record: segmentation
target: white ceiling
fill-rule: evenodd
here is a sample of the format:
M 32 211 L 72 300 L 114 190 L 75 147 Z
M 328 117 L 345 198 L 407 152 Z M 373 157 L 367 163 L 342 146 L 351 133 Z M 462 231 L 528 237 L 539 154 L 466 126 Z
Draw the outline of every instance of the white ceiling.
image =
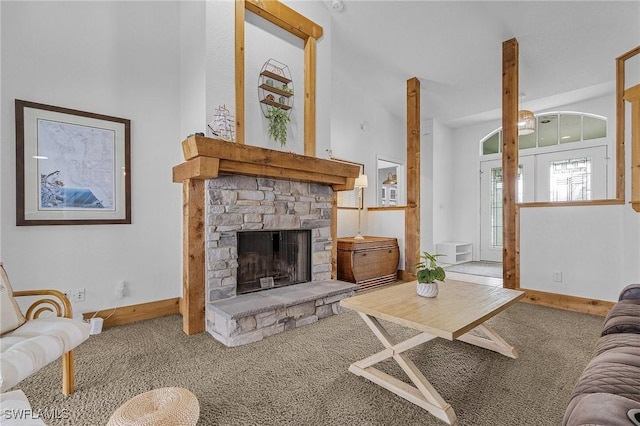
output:
M 519 42 L 520 92 L 524 94 L 522 106 L 535 112 L 561 105 L 597 97 L 613 92 L 615 85 L 615 58 L 640 45 L 640 0 L 620 1 L 380 1 L 345 0 L 342 12 L 332 11 L 332 65 L 338 79 L 342 72 L 358 75 L 347 82 L 366 91 L 398 117 L 404 117 L 406 109 L 406 80 L 416 76 L 421 80 L 422 119 L 434 118 L 451 128 L 501 118 L 502 42 L 515 37 Z M 640 80 L 640 65 L 631 68 Z

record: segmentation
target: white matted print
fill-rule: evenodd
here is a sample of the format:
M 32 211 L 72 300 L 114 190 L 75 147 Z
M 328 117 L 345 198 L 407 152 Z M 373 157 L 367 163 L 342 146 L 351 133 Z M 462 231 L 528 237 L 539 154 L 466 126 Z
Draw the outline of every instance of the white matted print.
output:
M 100 224 L 131 223 L 130 194 L 130 120 L 29 102 L 16 100 L 17 186 L 17 225 Z

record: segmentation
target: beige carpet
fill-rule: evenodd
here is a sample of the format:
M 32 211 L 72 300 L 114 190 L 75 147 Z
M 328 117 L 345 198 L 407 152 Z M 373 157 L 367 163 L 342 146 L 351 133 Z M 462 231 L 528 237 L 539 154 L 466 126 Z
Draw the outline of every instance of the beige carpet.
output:
M 61 364 L 55 362 L 20 384 L 35 410 L 59 419 L 47 419 L 48 425 L 103 425 L 119 406 L 137 394 L 159 387 L 176 386 L 188 388 L 198 397 L 201 411 L 199 425 L 438 425 L 444 424 L 423 410 L 380 387 L 347 371 L 349 364 L 382 349 L 381 344 L 356 314 L 349 312 L 242 347 L 228 349 L 205 333 L 190 337 L 181 332 L 181 317 L 177 315 L 109 329 L 91 338 L 76 350 L 76 392 L 66 399 L 60 392 Z M 441 394 L 455 409 L 460 425 L 559 425 L 574 384 L 589 359 L 600 331 L 603 318 L 519 303 L 488 322 L 518 350 L 521 356 L 515 360 L 463 343 L 438 339 L 408 351 L 409 355 Z M 390 324 L 388 331 L 405 337 L 416 333 Z M 393 362 L 386 361 L 386 371 L 401 378 L 403 373 Z

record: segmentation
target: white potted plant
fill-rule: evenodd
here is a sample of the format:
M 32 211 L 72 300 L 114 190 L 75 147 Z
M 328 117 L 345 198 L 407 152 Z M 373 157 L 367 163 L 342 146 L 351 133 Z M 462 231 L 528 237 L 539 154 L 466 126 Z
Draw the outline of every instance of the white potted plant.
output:
M 440 254 L 431 254 L 425 251 L 420 256 L 421 261 L 415 264 L 414 267 L 416 269 L 417 281 L 417 294 L 424 297 L 436 297 L 438 293 L 438 281 L 444 281 L 446 275 L 444 269 L 440 266 L 437 265 L 437 257 L 442 255 Z

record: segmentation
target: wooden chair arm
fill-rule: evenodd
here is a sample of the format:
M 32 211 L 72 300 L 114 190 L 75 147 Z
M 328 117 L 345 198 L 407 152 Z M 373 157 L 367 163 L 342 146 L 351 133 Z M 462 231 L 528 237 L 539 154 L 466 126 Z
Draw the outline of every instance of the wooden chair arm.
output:
M 59 317 L 73 318 L 71 303 L 64 293 L 60 291 L 52 289 L 41 289 L 39 290 L 33 290 L 13 291 L 13 296 L 16 297 L 41 296 L 52 296 L 55 298 L 41 298 L 32 303 L 27 310 L 25 317 L 28 319 L 35 319 L 45 312 L 54 312 Z

